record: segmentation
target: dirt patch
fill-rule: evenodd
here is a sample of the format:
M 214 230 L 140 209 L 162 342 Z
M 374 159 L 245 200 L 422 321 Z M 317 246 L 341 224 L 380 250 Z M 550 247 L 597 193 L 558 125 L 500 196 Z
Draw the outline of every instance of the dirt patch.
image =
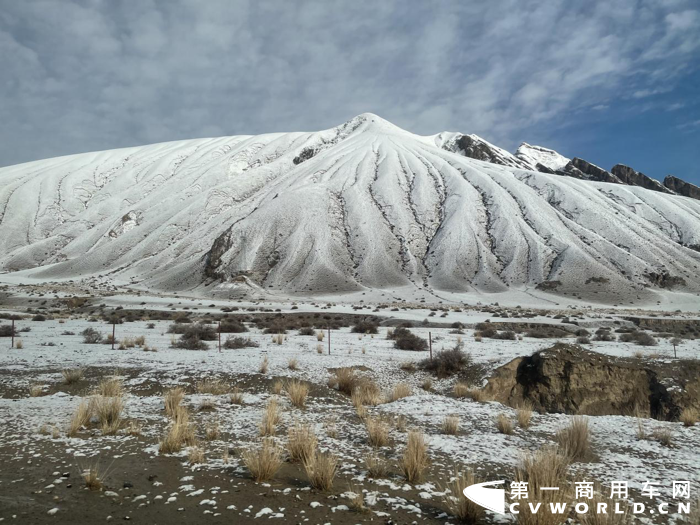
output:
M 587 351 L 575 345 L 557 344 L 550 348 L 525 357 L 520 357 L 495 370 L 486 387 L 486 391 L 496 400 L 512 406 L 518 406 L 524 401 L 530 401 L 536 410 L 553 413 L 596 415 L 635 415 L 663 420 L 676 420 L 684 407 L 700 408 L 700 362 L 694 361 L 677 362 L 669 365 L 648 363 L 639 359 L 615 358 Z

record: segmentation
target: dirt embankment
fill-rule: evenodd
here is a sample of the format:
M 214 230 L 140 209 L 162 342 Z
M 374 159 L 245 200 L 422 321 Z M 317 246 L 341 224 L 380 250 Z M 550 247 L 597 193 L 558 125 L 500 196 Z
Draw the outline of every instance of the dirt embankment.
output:
M 536 410 L 545 412 L 592 415 L 636 415 L 664 420 L 676 420 L 683 409 L 690 406 L 700 410 L 700 361 L 678 361 L 670 363 L 650 363 L 644 360 L 627 358 L 615 358 L 587 351 L 575 345 L 558 344 L 550 348 L 525 357 L 518 358 L 495 370 L 486 387 L 486 391 L 496 400 L 511 406 L 518 406 L 525 401 L 530 401 Z

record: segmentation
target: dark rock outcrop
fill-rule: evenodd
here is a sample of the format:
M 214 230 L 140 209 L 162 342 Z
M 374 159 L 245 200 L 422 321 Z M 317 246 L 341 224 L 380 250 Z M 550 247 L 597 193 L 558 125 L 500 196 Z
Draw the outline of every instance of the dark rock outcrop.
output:
M 653 191 L 657 191 L 665 193 L 674 193 L 658 181 L 642 173 L 637 171 L 630 167 L 622 164 L 617 164 L 612 168 L 611 173 L 619 179 L 624 184 L 642 187 Z
M 621 183 L 619 178 L 607 171 L 597 166 L 582 159 L 575 157 L 570 161 L 570 165 L 577 169 L 584 174 L 584 179 L 601 182 Z
M 450 151 L 459 152 L 463 154 L 467 157 L 495 164 L 514 167 L 524 169 L 532 169 L 532 166 L 504 150 L 495 146 L 475 135 L 458 135 L 456 139 L 446 142 L 442 147 Z
M 700 408 L 700 362 L 690 361 L 680 362 L 675 368 L 666 370 L 655 367 L 637 359 L 611 357 L 585 350 L 575 345 L 558 344 L 550 348 L 525 357 L 520 357 L 497 369 L 489 380 L 484 390 L 497 401 L 516 407 L 525 400 L 531 402 L 536 410 L 545 412 L 590 415 L 641 415 L 663 420 L 676 420 L 684 407 Z
M 669 174 L 664 180 L 663 185 L 676 194 L 700 200 L 700 187 L 699 187 Z

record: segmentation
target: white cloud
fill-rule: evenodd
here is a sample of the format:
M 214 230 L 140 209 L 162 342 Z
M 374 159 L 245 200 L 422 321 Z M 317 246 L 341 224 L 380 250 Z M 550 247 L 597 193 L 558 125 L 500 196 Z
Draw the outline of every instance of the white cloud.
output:
M 307 2 L 192 0 L 110 2 L 106 0 L 82 0 L 15 2 L 0 0 L 0 57 L 2 114 L 0 120 L 0 165 L 73 152 L 209 135 L 319 129 L 336 125 L 361 112 L 372 111 L 409 130 L 426 134 L 448 129 L 475 132 L 508 148 L 533 128 L 556 125 L 582 109 L 613 105 L 616 98 L 650 98 L 674 85 L 700 51 L 700 16 L 692 0 L 632 3 L 507 0 L 489 2 L 347 1 Z

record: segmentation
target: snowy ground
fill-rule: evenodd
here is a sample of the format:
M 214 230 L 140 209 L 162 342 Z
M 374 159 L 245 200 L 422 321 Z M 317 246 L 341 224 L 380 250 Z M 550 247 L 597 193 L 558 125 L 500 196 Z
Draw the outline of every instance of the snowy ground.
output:
M 273 344 L 272 337 L 252 328 L 247 335 L 259 343 L 259 348 L 217 351 L 213 342 L 207 352 L 171 349 L 170 321 L 155 321 L 155 328 L 149 329 L 145 320 L 117 325 L 117 338 L 145 336 L 147 345 L 157 352 L 145 352 L 139 348 L 112 351 L 107 344 L 83 344 L 80 332 L 89 326 L 108 336 L 112 327 L 80 318 L 40 322 L 18 321 L 18 328 L 30 327 L 32 331 L 21 334 L 23 349 L 9 349 L 9 339 L 1 339 L 0 370 L 0 419 L 0 460 L 15 461 L 18 468 L 0 478 L 0 491 L 17 490 L 28 482 L 21 471 L 49 455 L 64 464 L 100 456 L 102 463 L 118 465 L 129 456 L 159 461 L 157 444 L 168 422 L 163 413 L 162 391 L 174 385 L 187 386 L 186 404 L 195 410 L 197 424 L 220 421 L 222 438 L 206 443 L 206 463 L 197 467 L 186 466 L 186 452 L 167 460 L 182 481 L 178 490 L 160 490 L 156 483 L 145 493 L 126 497 L 117 489 L 121 504 L 136 516 L 142 502 L 154 506 L 196 501 L 199 512 L 244 517 L 284 515 L 285 521 L 340 521 L 339 514 L 346 513 L 343 494 L 351 483 L 362 488 L 375 513 L 432 522 L 445 522 L 442 494 L 453 468 L 473 467 L 484 480 L 512 479 L 513 469 L 523 452 L 551 442 L 557 430 L 569 423 L 569 416 L 554 414 L 534 415 L 532 427 L 509 436 L 498 433 L 493 419 L 501 412 L 514 416 L 515 410 L 495 402 L 480 403 L 451 396 L 454 379 L 434 380 L 431 393 L 419 388 L 428 375 L 421 371 L 410 373 L 399 369 L 400 364 L 425 358 L 426 354 L 397 350 L 385 336 L 386 327 L 373 337 L 351 334 L 349 329 L 334 330 L 329 355 L 326 341 L 290 332 L 282 345 Z M 313 423 L 322 447 L 340 456 L 342 483 L 333 489 L 339 500 L 328 502 L 328 495 L 316 495 L 320 506 L 312 506 L 304 473 L 288 486 L 274 484 L 269 490 L 282 494 L 303 494 L 304 508 L 271 508 L 257 499 L 252 509 L 243 501 L 229 503 L 241 486 L 252 485 L 235 453 L 227 466 L 222 459 L 223 451 L 249 445 L 258 436 L 258 424 L 274 378 L 295 377 L 314 384 L 307 410 L 295 409 L 282 396 L 284 428 L 297 419 Z M 673 480 L 691 480 L 694 496 L 700 488 L 700 426 L 685 428 L 679 423 L 645 420 L 648 429 L 667 428 L 673 433 L 673 448 L 635 438 L 637 419 L 619 416 L 590 417 L 596 460 L 573 465 L 575 480 L 627 480 L 639 492 L 646 481 L 662 483 L 662 501 L 672 501 L 668 492 Z M 406 428 L 421 428 L 428 436 L 433 463 L 426 482 L 417 488 L 407 485 L 395 470 L 384 480 L 368 480 L 361 458 L 372 449 L 366 444 L 366 432 L 349 399 L 326 387 L 331 368 L 357 366 L 387 391 L 401 380 L 412 385 L 412 396 L 373 408 L 369 412 L 406 417 Z M 127 392 L 125 415 L 144 424 L 140 438 L 127 435 L 68 438 L 63 431 L 75 409 L 101 377 L 114 373 L 124 378 Z M 474 360 L 492 368 L 551 345 L 553 341 L 526 338 L 522 341 L 474 340 L 472 329 L 459 336 L 444 328 L 431 328 L 435 350 L 453 347 L 460 336 Z M 213 375 L 240 386 L 245 394 L 243 406 L 230 405 L 227 395 L 207 396 L 194 393 L 194 382 Z M 595 343 L 591 349 L 608 355 L 632 356 L 642 348 L 628 343 Z M 79 392 L 62 386 L 61 369 L 81 366 L 88 371 Z M 392 431 L 392 443 L 381 451 L 391 462 L 397 461 L 407 437 L 403 423 Z M 61 478 L 49 467 L 39 492 L 58 495 Z M 459 415 L 461 432 L 455 436 L 441 434 L 440 425 L 445 415 Z M 483 322 L 482 314 L 452 313 L 442 321 Z M 686 342 L 682 348 L 684 358 L 700 359 L 700 340 Z M 670 348 L 641 349 L 652 359 L 670 359 Z M 216 410 L 196 413 L 204 396 L 215 398 Z M 43 384 L 48 395 L 29 398 L 29 386 Z M 675 523 L 677 517 L 645 515 L 644 519 Z M 266 376 L 257 372 L 264 355 L 270 360 Z M 57 436 L 41 435 L 40 428 L 59 428 Z M 298 359 L 299 371 L 289 370 L 288 361 Z M 426 338 L 428 329 L 415 327 L 414 332 Z M 588 316 L 588 325 L 605 320 Z M 57 503 L 58 514 L 70 510 Z M 10 515 L 0 507 L 0 519 Z M 324 354 L 317 354 L 317 345 L 322 344 Z M 216 476 L 215 481 L 204 481 L 206 476 Z M 68 330 L 77 335 L 61 335 Z

